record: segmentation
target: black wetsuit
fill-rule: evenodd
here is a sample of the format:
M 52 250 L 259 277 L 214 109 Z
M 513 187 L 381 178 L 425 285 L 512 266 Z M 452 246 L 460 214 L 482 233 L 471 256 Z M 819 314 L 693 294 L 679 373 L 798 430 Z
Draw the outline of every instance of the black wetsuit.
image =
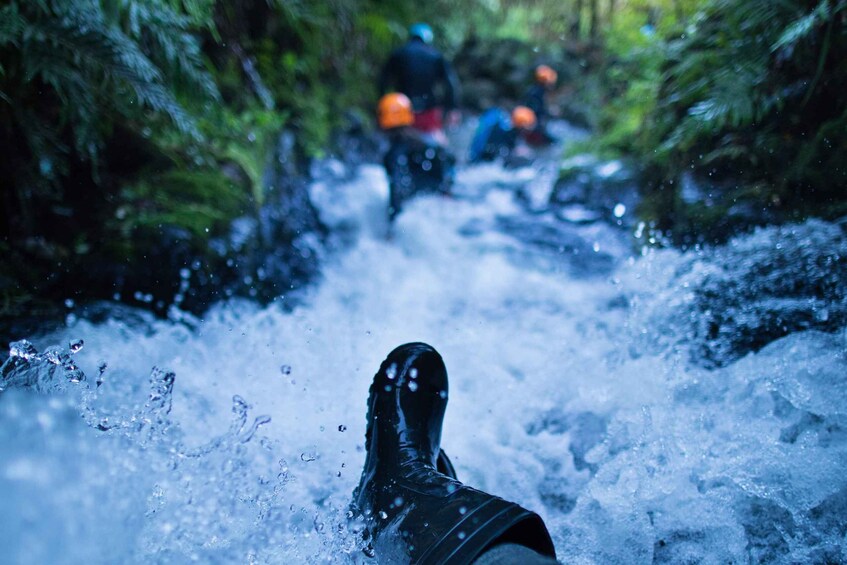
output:
M 404 203 L 417 193 L 434 192 L 449 194 L 452 183 L 455 158 L 443 146 L 425 139 L 417 132 L 410 128 L 399 128 L 389 133 L 390 146 L 383 159 L 390 186 L 389 211 L 389 220 L 393 220 L 401 210 Z
M 549 115 L 545 98 L 546 92 L 546 88 L 541 84 L 536 83 L 528 89 L 523 98 L 523 104 L 533 110 L 536 115 L 536 125 L 526 136 L 528 142 L 532 145 L 547 145 L 555 141 L 555 137 L 550 134 L 547 130 L 547 123 Z
M 448 111 L 457 107 L 458 89 L 458 82 L 450 65 L 439 51 L 418 39 L 414 38 L 393 52 L 384 67 L 380 79 L 380 94 L 384 94 L 392 88 L 407 95 L 410 99 L 416 112 L 421 112 L 439 106 Z M 439 85 L 443 89 L 442 96 L 437 96 L 436 89 Z
M 531 109 L 535 112 L 536 118 L 539 122 L 547 120 L 548 114 L 545 97 L 546 91 L 545 87 L 540 84 L 533 84 L 527 91 L 524 97 L 523 104 Z

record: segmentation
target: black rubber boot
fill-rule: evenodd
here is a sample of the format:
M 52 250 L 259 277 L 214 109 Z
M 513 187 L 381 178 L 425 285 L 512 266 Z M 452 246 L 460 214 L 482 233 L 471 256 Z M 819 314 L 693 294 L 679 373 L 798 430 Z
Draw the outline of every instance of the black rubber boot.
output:
M 470 563 L 495 545 L 510 543 L 525 546 L 545 556 L 555 557 L 555 549 L 545 525 L 538 515 L 515 504 L 464 485 L 458 481 L 449 460 L 440 448 L 440 439 L 448 392 L 447 372 L 441 357 L 431 346 L 421 343 L 410 343 L 394 349 L 383 362 L 370 388 L 366 435 L 367 456 L 360 483 L 353 495 L 353 510 L 364 518 L 368 540 L 379 562 L 432 564 L 455 563 Z

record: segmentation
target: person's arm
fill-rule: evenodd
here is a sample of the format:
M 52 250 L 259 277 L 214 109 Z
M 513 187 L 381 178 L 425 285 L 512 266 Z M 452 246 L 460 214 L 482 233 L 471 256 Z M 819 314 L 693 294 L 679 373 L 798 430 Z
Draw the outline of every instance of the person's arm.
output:
M 449 112 L 458 108 L 459 95 L 460 89 L 458 79 L 451 65 L 442 57 L 442 76 L 444 83 L 444 109 Z

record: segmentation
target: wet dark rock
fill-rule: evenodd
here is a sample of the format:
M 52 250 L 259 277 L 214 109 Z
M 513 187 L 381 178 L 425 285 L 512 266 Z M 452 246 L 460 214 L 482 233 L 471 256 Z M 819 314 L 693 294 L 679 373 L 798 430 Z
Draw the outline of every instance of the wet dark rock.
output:
M 762 498 L 752 498 L 738 508 L 748 542 L 747 549 L 751 562 L 762 563 L 778 562 L 788 554 L 791 549 L 787 540 L 795 534 L 796 525 L 790 512 L 773 501 Z
M 579 155 L 564 161 L 560 166 L 559 177 L 550 196 L 549 203 L 561 218 L 570 222 L 572 215 L 577 222 L 592 221 L 592 216 L 623 225 L 632 225 L 635 220 L 634 212 L 638 204 L 637 175 L 633 167 L 622 161 L 603 161 L 592 155 Z M 579 206 L 589 214 L 574 215 L 574 206 Z
M 570 485 L 566 479 L 559 477 L 550 477 L 543 480 L 539 486 L 539 494 L 545 505 L 555 510 L 564 514 L 570 513 L 576 507 L 578 492 Z
M 695 563 L 702 558 L 701 552 L 707 537 L 706 532 L 686 529 L 668 532 L 655 541 L 653 551 L 653 563 Z
M 585 54 L 578 52 L 580 48 L 574 45 L 551 44 L 541 47 L 512 38 L 491 40 L 471 37 L 462 46 L 454 58 L 453 64 L 461 83 L 461 106 L 478 113 L 494 106 L 510 107 L 520 103 L 534 80 L 533 74 L 535 66 L 542 63 L 552 66 L 558 73 L 558 87 L 549 94 L 549 110 L 552 115 L 566 120 L 582 127 L 587 127 L 591 120 L 589 116 L 592 112 L 586 103 L 573 95 L 585 72 Z
M 683 248 L 701 244 L 721 245 L 740 233 L 748 233 L 757 227 L 793 222 L 808 215 L 793 207 L 785 205 L 767 191 L 760 188 L 752 189 L 735 177 L 719 180 L 707 174 L 696 171 L 682 171 L 676 182 L 664 180 L 660 181 L 650 178 L 650 173 L 646 173 L 642 184 L 643 214 L 648 221 L 654 222 L 668 235 L 668 239 L 675 245 Z
M 501 231 L 544 252 L 547 257 L 552 257 L 573 276 L 582 277 L 608 276 L 618 263 L 616 257 L 604 250 L 594 250 L 594 243 L 590 241 L 573 226 L 555 219 L 549 215 L 531 217 L 498 217 L 496 227 Z
M 504 100 L 518 100 L 532 83 L 532 72 L 538 55 L 534 53 L 530 45 L 515 39 L 506 39 L 498 41 L 486 41 L 471 37 L 462 47 L 453 62 L 457 73 L 462 78 L 462 103 L 464 107 L 480 111 L 497 105 Z
M 537 435 L 543 433 L 548 433 L 554 435 L 561 435 L 567 433 L 571 436 L 569 449 L 573 457 L 574 468 L 578 470 L 589 469 L 592 474 L 597 471 L 597 466 L 587 462 L 585 458 L 588 452 L 595 446 L 602 442 L 606 435 L 608 420 L 600 415 L 590 412 L 570 413 L 557 408 L 547 412 L 527 426 L 526 430 L 529 435 Z
M 828 497 L 822 502 L 810 510 L 810 516 L 815 523 L 818 531 L 842 540 L 847 533 L 847 523 L 844 519 L 847 514 L 847 487 Z
M 748 353 L 758 351 L 770 342 L 792 333 L 812 329 L 831 332 L 841 329 L 847 321 L 847 237 L 840 226 L 817 220 L 810 220 L 803 224 L 764 228 L 732 240 L 727 245 L 689 254 L 673 278 L 674 284 L 682 286 L 669 291 L 679 295 L 671 311 L 667 309 L 668 297 L 664 295 L 664 310 L 652 315 L 658 335 L 664 333 L 671 335 L 681 344 L 688 345 L 692 361 L 708 368 L 724 366 Z

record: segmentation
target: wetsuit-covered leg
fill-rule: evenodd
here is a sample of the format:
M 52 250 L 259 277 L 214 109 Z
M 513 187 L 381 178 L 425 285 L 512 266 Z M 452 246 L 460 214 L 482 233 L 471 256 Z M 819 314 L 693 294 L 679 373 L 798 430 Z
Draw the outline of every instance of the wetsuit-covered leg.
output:
M 384 157 L 384 166 L 386 170 L 389 182 L 389 192 L 388 215 L 389 225 L 396 217 L 401 212 L 404 202 L 410 198 L 415 192 L 415 181 L 411 168 L 409 149 L 406 144 L 395 140 L 390 149 Z
M 457 480 L 450 464 L 440 447 L 441 432 L 448 394 L 447 372 L 441 357 L 431 346 L 421 343 L 409 343 L 394 349 L 383 362 L 370 387 L 365 445 L 367 454 L 360 484 L 354 492 L 352 508 L 364 520 L 367 537 L 377 558 L 382 562 L 433 564 L 467 564 L 481 558 L 502 560 L 482 563 L 511 563 L 503 560 L 529 555 L 521 549 L 507 548 L 504 544 L 517 545 L 549 559 L 555 559 L 555 550 L 545 525 L 538 515 L 513 503 L 467 486 Z
M 525 546 L 512 543 L 504 543 L 495 546 L 485 552 L 477 559 L 473 561 L 473 565 L 557 565 L 558 561 L 550 557 L 541 554 Z

